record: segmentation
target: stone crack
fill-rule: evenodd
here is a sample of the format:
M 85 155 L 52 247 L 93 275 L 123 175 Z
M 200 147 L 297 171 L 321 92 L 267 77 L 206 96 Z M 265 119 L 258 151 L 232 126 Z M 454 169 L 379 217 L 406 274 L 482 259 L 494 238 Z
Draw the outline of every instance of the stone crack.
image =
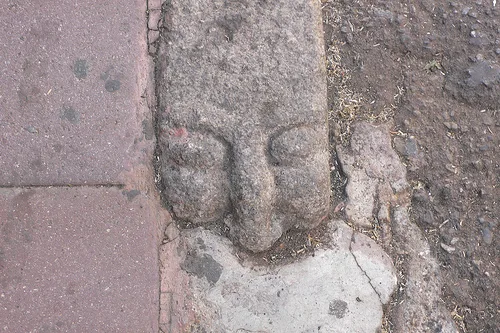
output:
M 382 305 L 384 304 L 382 301 L 380 292 L 377 291 L 377 290 L 372 283 L 372 281 L 370 277 L 366 272 L 361 266 L 358 261 L 355 254 L 353 253 L 352 248 L 352 243 L 355 241 L 354 238 L 355 233 L 353 232 L 351 236 L 351 240 L 349 244 L 349 251 L 353 257 L 355 262 L 358 267 L 368 279 L 368 282 L 377 295 L 379 300 Z

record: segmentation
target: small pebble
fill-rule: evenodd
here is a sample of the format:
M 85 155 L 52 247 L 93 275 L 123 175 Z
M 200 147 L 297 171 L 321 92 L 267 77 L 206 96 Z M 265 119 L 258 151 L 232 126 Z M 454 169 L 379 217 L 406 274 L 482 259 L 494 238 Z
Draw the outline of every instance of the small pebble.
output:
M 495 123 L 494 119 L 490 116 L 486 114 L 483 114 L 483 118 L 482 120 L 484 125 L 489 126 L 494 126 L 495 124 Z
M 28 132 L 33 134 L 38 133 L 38 130 L 32 126 L 29 126 L 24 128 L 26 129 L 24 130 L 28 131 Z
M 457 169 L 456 166 L 453 165 L 449 163 L 445 165 L 445 168 L 452 173 L 457 173 Z
M 436 221 L 434 217 L 434 215 L 432 211 L 427 211 L 422 214 L 420 218 L 422 222 L 428 225 L 433 226 L 437 226 Z
M 485 152 L 483 151 L 487 151 L 489 150 L 489 146 L 488 144 L 484 144 L 482 145 L 478 144 L 478 146 L 477 146 L 479 150 Z
M 168 242 L 169 241 L 171 241 L 179 237 L 180 233 L 179 229 L 176 227 L 174 223 L 171 223 L 165 228 L 164 233 L 164 240 Z
M 419 190 L 415 190 L 413 194 L 413 199 L 417 201 L 418 202 L 425 203 L 429 201 L 429 194 L 423 189 L 417 189 Z
M 477 18 L 478 14 L 476 11 L 469 11 L 467 14 L 468 16 L 473 18 Z
M 496 227 L 497 223 L 495 220 L 487 219 L 489 218 L 480 217 L 479 216 L 478 221 L 481 225 L 489 228 L 493 228 Z M 488 207 L 485 207 L 485 209 L 486 211 Z
M 445 122 L 443 123 L 445 127 L 446 127 L 450 130 L 457 130 L 459 125 L 454 122 Z
M 484 188 L 480 188 L 478 191 L 478 195 L 481 197 L 485 197 L 488 196 L 488 190 Z
M 499 55 L 500 55 L 500 48 L 497 48 L 495 51 L 496 54 Z
M 488 245 L 492 243 L 493 234 L 490 228 L 488 227 L 484 227 L 482 231 L 483 241 Z
M 451 246 L 447 245 L 444 243 L 440 243 L 440 245 L 446 252 L 451 253 L 455 251 L 455 248 Z
M 350 45 L 353 41 L 353 34 L 351 33 L 347 33 L 346 36 L 346 40 Z
M 451 245 L 455 245 L 459 240 L 459 238 L 457 237 L 453 237 L 451 241 L 450 242 Z
M 406 140 L 406 152 L 408 156 L 416 156 L 418 153 L 418 147 L 416 139 L 412 136 Z

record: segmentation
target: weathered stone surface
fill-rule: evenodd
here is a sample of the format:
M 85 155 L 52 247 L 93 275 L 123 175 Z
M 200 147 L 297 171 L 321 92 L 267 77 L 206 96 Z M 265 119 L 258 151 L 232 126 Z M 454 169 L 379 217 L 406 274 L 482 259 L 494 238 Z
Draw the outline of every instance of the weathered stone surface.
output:
M 159 139 L 162 156 L 162 174 L 167 200 L 177 218 L 191 223 L 200 224 L 225 218 L 233 236 L 245 247 L 253 251 L 261 251 L 268 248 L 287 230 L 294 227 L 309 228 L 317 225 L 327 216 L 329 201 L 328 147 L 326 119 L 326 89 L 320 7 L 319 3 L 304 0 L 290 1 L 244 1 L 172 0 L 166 8 L 163 33 L 157 60 L 161 133 Z
M 500 65 L 495 61 L 479 59 L 463 72 L 452 73 L 452 75 L 446 76 L 446 80 L 445 89 L 455 96 L 463 98 L 467 102 L 475 106 L 477 105 L 483 108 L 497 109 L 499 105 L 500 95 Z
M 454 333 L 458 331 L 441 301 L 441 291 L 442 283 L 438 263 L 431 255 L 429 245 L 418 227 L 410 221 L 408 210 L 411 201 L 407 192 L 406 171 L 392 147 L 387 126 L 374 126 L 367 123 L 359 123 L 354 126 L 350 152 L 338 146 L 339 157 L 343 168 L 349 178 L 347 193 L 349 197 L 346 213 L 353 224 L 367 227 L 371 226 L 371 222 L 376 216 L 382 231 L 381 236 L 383 244 L 391 247 L 397 254 L 404 254 L 405 259 L 401 264 L 401 268 L 404 272 L 404 293 L 398 296 L 399 300 L 391 312 L 395 332 L 437 332 Z M 382 301 L 387 302 L 392 292 L 393 288 L 385 289 L 388 285 L 379 285 L 378 280 L 384 281 L 393 276 L 395 272 L 389 257 L 375 246 L 354 234 L 350 249 L 359 266 L 370 278 L 370 283 L 380 296 Z
M 352 137 L 350 151 L 338 146 L 337 151 L 342 167 L 349 180 L 346 188 L 346 192 L 349 199 L 346 208 L 347 217 L 352 223 L 364 227 L 370 227 L 373 217 L 376 199 L 381 203 L 385 202 L 386 197 L 392 193 L 380 193 L 385 192 L 399 193 L 405 190 L 408 185 L 406 179 L 406 170 L 401 163 L 397 154 L 392 148 L 388 126 L 376 126 L 362 122 L 355 125 Z
M 200 228 L 182 231 L 178 246 L 171 245 L 176 241 L 165 244 L 160 256 L 167 278 L 162 279 L 162 293 L 166 299 L 162 306 L 162 325 L 166 332 L 212 332 L 216 333 L 235 332 L 327 332 L 331 333 L 350 332 L 374 333 L 380 328 L 382 320 L 382 302 L 379 293 L 374 287 L 374 283 L 389 294 L 383 296 L 386 302 L 396 285 L 392 264 L 386 265 L 383 251 L 373 240 L 361 234 L 357 234 L 342 221 L 330 221 L 332 236 L 332 249 L 318 249 L 314 256 L 289 264 L 272 268 L 257 266 L 250 260 L 238 255 L 239 251 L 228 240 Z M 364 256 L 359 246 L 371 248 L 371 255 Z M 355 255 L 350 251 L 354 241 L 359 245 Z M 190 285 L 189 292 L 180 292 L 182 285 Z
M 396 332 L 414 332 L 419 333 L 430 332 L 459 333 L 441 299 L 442 280 L 437 260 L 432 255 L 426 239 L 418 227 L 410 221 L 407 205 L 394 208 L 394 215 L 393 219 L 394 231 L 401 239 L 396 246 L 400 252 L 404 252 L 408 259 L 405 269 L 406 277 L 405 293 L 402 300 L 395 307 L 393 317 Z

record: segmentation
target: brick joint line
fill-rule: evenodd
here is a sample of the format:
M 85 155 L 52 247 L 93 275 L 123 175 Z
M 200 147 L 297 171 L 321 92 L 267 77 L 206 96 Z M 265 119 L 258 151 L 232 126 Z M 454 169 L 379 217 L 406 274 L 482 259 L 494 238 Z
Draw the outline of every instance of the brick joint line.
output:
M 71 188 L 82 187 L 99 188 L 103 188 L 101 187 L 107 188 L 116 187 L 121 189 L 125 187 L 125 184 L 117 183 L 99 183 L 95 184 L 70 184 L 62 185 L 64 184 L 33 185 L 0 185 L 0 189 L 18 189 L 41 188 Z

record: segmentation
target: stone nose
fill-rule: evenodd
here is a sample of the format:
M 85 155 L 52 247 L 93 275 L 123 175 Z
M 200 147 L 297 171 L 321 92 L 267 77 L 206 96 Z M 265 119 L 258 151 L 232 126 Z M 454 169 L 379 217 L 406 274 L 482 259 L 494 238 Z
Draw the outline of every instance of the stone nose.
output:
M 241 147 L 237 147 L 234 152 L 234 163 L 231 177 L 232 183 L 232 191 L 231 196 L 236 215 L 232 232 L 243 246 L 255 252 L 262 251 L 269 248 L 282 234 L 282 229 L 278 222 L 273 220 L 273 214 L 275 198 L 275 190 L 274 177 L 267 160 L 265 144 L 261 142 L 253 142 L 250 140 L 244 143 Z

